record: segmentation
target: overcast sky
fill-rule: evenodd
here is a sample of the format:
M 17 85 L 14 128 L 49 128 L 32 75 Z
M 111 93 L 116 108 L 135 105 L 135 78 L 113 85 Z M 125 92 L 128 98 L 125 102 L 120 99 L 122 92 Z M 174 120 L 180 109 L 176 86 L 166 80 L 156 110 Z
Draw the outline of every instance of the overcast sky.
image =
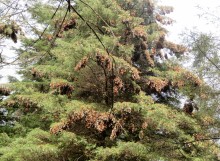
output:
M 199 14 L 200 14 L 205 11 L 213 12 L 216 15 L 220 17 L 220 0 L 159 0 L 160 3 L 166 5 L 173 6 L 174 8 L 174 12 L 170 14 L 170 17 L 174 19 L 176 22 L 172 25 L 166 28 L 170 31 L 169 32 L 168 38 L 172 41 L 174 41 L 178 43 L 181 43 L 181 38 L 179 35 L 184 31 L 186 31 L 186 29 L 191 30 L 195 27 L 197 27 L 197 30 L 205 32 L 213 32 L 220 33 L 217 28 L 212 24 L 214 23 L 207 24 L 207 21 L 203 18 L 199 18 Z M 7 75 L 13 75 L 15 74 L 15 70 L 13 66 L 8 66 L 5 68 L 0 70 L 0 74 L 4 76 L 4 78 L 0 79 L 0 83 L 4 83 L 7 82 Z M 4 50 L 6 55 L 11 55 L 12 51 L 8 50 Z M 203 11 L 197 8 L 199 6 L 204 9 Z
M 180 34 L 187 29 L 192 30 L 196 27 L 198 31 L 205 32 L 216 32 L 220 33 L 214 24 L 214 23 L 209 22 L 209 20 L 205 19 L 204 16 L 198 16 L 205 12 L 208 12 L 217 16 L 220 17 L 220 0 L 160 0 L 161 3 L 165 5 L 169 5 L 174 7 L 174 12 L 171 13 L 170 16 L 172 18 L 176 21 L 174 24 L 166 28 L 169 30 L 169 38 L 180 43 L 181 41 Z M 197 8 L 200 7 L 201 9 Z

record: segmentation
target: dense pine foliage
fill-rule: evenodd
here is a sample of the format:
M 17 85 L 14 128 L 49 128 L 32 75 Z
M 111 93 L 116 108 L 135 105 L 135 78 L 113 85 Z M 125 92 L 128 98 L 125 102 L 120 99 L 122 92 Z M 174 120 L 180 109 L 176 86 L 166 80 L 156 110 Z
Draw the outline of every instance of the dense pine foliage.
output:
M 166 40 L 167 30 L 162 26 L 171 24 L 172 20 L 166 15 L 172 12 L 172 7 L 157 5 L 155 1 L 147 0 L 89 0 L 85 1 L 77 0 L 72 5 L 61 1 L 60 6 L 56 12 L 57 5 L 54 0 L 47 3 L 33 3 L 29 10 L 33 20 L 44 27 L 48 26 L 44 32 L 41 28 L 34 28 L 35 38 L 22 38 L 22 47 L 17 51 L 22 69 L 19 73 L 23 75 L 23 80 L 14 82 L 0 88 L 0 95 L 11 95 L 1 102 L 1 107 L 5 107 L 8 111 L 7 120 L 15 123 L 14 125 L 8 124 L 0 128 L 0 161 L 42 161 L 103 160 L 133 161 L 138 160 L 218 160 L 219 146 L 214 142 L 217 135 L 219 117 L 210 112 L 204 112 L 203 108 L 211 110 L 207 107 L 196 105 L 196 101 L 207 101 L 206 91 L 211 89 L 205 83 L 190 71 L 183 68 L 177 63 L 178 58 L 186 51 L 185 47 Z M 12 34 L 18 32 L 5 25 L 0 25 L 0 32 L 15 40 Z M 184 97 L 189 99 L 182 108 L 179 101 Z

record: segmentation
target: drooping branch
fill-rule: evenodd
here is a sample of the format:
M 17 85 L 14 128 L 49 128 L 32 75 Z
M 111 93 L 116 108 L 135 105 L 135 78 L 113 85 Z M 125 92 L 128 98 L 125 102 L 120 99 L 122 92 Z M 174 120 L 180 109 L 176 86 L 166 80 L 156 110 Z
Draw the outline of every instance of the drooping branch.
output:
M 37 43 L 42 37 L 46 31 L 49 26 L 49 23 L 44 29 L 40 36 L 39 37 L 34 43 Z M 60 8 L 60 7 L 62 3 L 62 2 L 61 0 L 58 6 L 55 11 L 51 17 L 51 21 L 53 19 Z M 60 28 L 61 28 L 61 27 L 60 26 Z
M 109 56 L 111 56 L 114 63 L 112 63 L 112 76 L 114 76 L 114 65 L 115 61 L 114 59 L 108 50 L 105 46 L 100 38 L 96 32 L 92 27 L 83 17 L 69 2 L 68 5 L 71 5 L 67 7 L 70 8 L 79 16 L 81 20 L 83 20 L 86 24 L 92 31 L 95 36 L 103 47 L 105 51 L 106 51 Z M 114 81 L 113 78 L 111 83 L 112 85 L 111 89 L 112 87 L 111 105 L 111 109 L 113 109 L 114 105 L 114 91 L 113 93 L 114 89 L 113 90 L 114 86 Z M 94 12 L 98 15 L 94 10 L 92 7 L 85 3 L 86 2 L 80 1 L 83 3 L 93 10 L 93 12 Z M 101 18 L 104 22 L 104 23 L 108 24 L 103 20 L 105 19 Z M 108 80 L 108 78 L 106 81 L 106 85 Z M 108 86 L 105 87 L 108 88 Z M 113 31 L 112 33 L 114 34 Z
M 105 50 L 108 54 L 109 56 L 110 54 L 108 50 L 105 46 L 96 32 L 91 26 L 82 16 L 72 5 L 70 6 L 73 11 L 79 16 L 81 20 L 83 20 L 86 24 L 92 31 L 93 33 L 101 44 Z
M 55 31 L 54 34 L 53 38 L 51 42 L 50 49 L 49 47 L 47 54 L 48 52 L 50 56 L 50 52 L 49 52 L 52 47 L 53 46 L 57 36 L 57 33 L 59 33 L 61 29 L 67 15 L 67 13 L 66 13 L 61 24 L 58 29 L 58 30 Z M 0 67 L 6 66 L 9 65 L 16 65 L 16 63 L 20 58 L 19 56 L 11 62 L 7 62 L 3 61 L 3 59 L 1 59 L 1 63 L 0 61 L 1 64 Z M 41 40 L 42 37 L 45 33 L 49 26 L 49 23 L 44 29 L 43 31 L 38 38 L 38 39 L 33 42 L 30 46 L 32 46 L 38 42 L 40 40 Z M 55 10 L 53 14 L 50 19 L 52 20 L 56 15 L 61 6 L 61 4 L 64 2 L 61 0 L 58 6 Z M 5 5 L 10 8 L 14 9 L 16 8 L 14 8 L 10 5 L 8 5 L 4 3 L 4 4 Z M 20 13 L 23 17 L 23 12 L 28 11 L 26 10 L 21 10 Z M 26 51 L 29 49 L 24 50 Z M 4 2 L 0 2 L 1 3 L 2 3 Z M 0 32 L 1 34 L 1 30 Z M 17 32 L 16 30 L 15 32 Z M 17 41 L 16 39 L 15 41 Z M 2 56 L 0 57 L 2 58 Z

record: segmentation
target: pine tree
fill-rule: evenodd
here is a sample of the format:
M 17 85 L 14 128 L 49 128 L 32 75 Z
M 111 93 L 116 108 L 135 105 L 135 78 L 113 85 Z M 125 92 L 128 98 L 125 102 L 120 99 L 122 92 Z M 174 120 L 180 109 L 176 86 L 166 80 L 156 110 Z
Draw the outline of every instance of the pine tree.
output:
M 37 28 L 33 31 L 41 38 L 34 39 L 28 38 L 22 40 L 24 46 L 18 51 L 23 68 L 20 72 L 23 76 L 23 81 L 11 83 L 9 87 L 12 92 L 10 96 L 0 104 L 8 109 L 16 122 L 15 126 L 6 128 L 1 134 L 0 160 L 36 161 L 47 160 L 53 161 L 68 160 L 164 160 L 216 160 L 219 153 L 218 145 L 212 142 L 210 128 L 215 126 L 215 119 L 208 115 L 204 117 L 199 115 L 193 103 L 189 104 L 191 110 L 185 106 L 185 110 L 179 109 L 180 94 L 188 97 L 201 99 L 204 94 L 201 89 L 205 87 L 205 83 L 192 73 L 186 70 L 173 61 L 168 59 L 162 49 L 166 49 L 172 54 L 178 56 L 186 51 L 185 47 L 165 40 L 167 32 L 162 26 L 173 22 L 166 15 L 172 12 L 172 7 L 164 6 L 159 6 L 152 0 L 89 0 L 85 1 L 79 0 L 74 3 L 63 3 L 54 14 L 57 6 L 52 1 L 46 4 L 37 3 L 30 8 L 31 16 L 40 24 L 48 26 L 44 32 Z

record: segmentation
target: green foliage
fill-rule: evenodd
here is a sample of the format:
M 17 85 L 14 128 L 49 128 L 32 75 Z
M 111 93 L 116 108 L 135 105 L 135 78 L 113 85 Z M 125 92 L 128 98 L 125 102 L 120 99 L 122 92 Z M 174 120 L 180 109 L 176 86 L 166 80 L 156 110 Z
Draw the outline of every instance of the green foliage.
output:
M 91 145 L 84 139 L 79 137 L 72 133 L 65 132 L 58 136 L 54 136 L 49 133 L 39 129 L 35 129 L 28 133 L 28 134 L 25 139 L 23 138 L 17 138 L 13 140 L 13 142 L 9 140 L 8 136 L 5 134 L 6 136 L 2 142 L 2 146 L 3 144 L 7 145 L 7 148 L 3 147 L 0 148 L 0 153 L 2 154 L 1 159 L 3 161 L 9 160 L 24 161 L 30 161 L 28 160 L 39 161 L 48 160 L 59 161 L 60 159 L 69 160 L 75 159 L 79 158 L 84 159 L 86 158 L 82 156 L 87 149 L 88 153 L 90 149 L 94 147 L 91 143 Z
M 149 148 L 145 147 L 144 145 L 140 143 L 128 142 L 118 142 L 118 145 L 113 148 L 104 148 L 102 147 L 97 149 L 95 153 L 96 153 L 96 158 L 91 160 L 97 161 L 100 160 L 106 161 L 111 160 L 123 160 L 127 161 L 136 160 L 143 161 L 148 160 L 150 159 L 149 154 Z M 158 157 L 157 157 L 158 159 L 160 158 Z
M 0 140 L 1 140 L 0 143 L 1 146 L 7 146 L 8 144 L 8 142 L 9 144 L 11 140 L 9 136 L 5 133 L 1 133 L 0 136 L 1 139 Z
M 216 123 L 207 115 L 202 115 L 198 112 L 185 113 L 175 101 L 181 101 L 179 95 L 200 97 L 204 86 L 203 82 L 193 74 L 174 63 L 164 60 L 162 56 L 159 61 L 155 60 L 161 56 L 161 50 L 165 48 L 178 55 L 184 52 L 186 48 L 165 40 L 166 30 L 160 25 L 172 23 L 166 14 L 173 10 L 169 7 L 162 8 L 152 1 L 148 0 L 141 1 L 137 0 L 87 0 L 86 4 L 81 1 L 76 1 L 74 7 L 78 13 L 67 12 L 67 16 L 63 19 L 67 4 L 63 2 L 53 20 L 49 19 L 55 9 L 53 3 L 44 4 L 38 3 L 30 7 L 30 14 L 40 25 L 50 25 L 40 39 L 23 39 L 23 48 L 17 51 L 21 57 L 20 61 L 24 68 L 21 72 L 25 80 L 12 82 L 9 87 L 13 91 L 10 96 L 1 103 L 9 112 L 16 123 L 13 127 L 4 127 L 3 131 L 0 152 L 0 160 L 21 161 L 29 160 L 38 161 L 45 160 L 58 161 L 63 160 L 67 161 L 78 160 L 183 160 L 215 160 L 219 152 L 218 145 L 207 139 L 211 137 L 209 125 Z M 36 29 L 34 33 L 39 34 L 41 29 Z
M 40 160 L 55 160 L 56 156 L 57 149 L 56 146 L 45 143 L 50 140 L 49 135 L 49 134 L 38 129 L 36 129 L 29 133 L 26 139 L 22 138 L 18 138 L 14 141 L 6 148 L 1 148 L 0 151 L 1 154 L 5 154 L 0 159 L 5 161 L 8 160 L 14 160 L 19 161 L 26 160 L 24 161 L 33 160 L 35 161 Z

